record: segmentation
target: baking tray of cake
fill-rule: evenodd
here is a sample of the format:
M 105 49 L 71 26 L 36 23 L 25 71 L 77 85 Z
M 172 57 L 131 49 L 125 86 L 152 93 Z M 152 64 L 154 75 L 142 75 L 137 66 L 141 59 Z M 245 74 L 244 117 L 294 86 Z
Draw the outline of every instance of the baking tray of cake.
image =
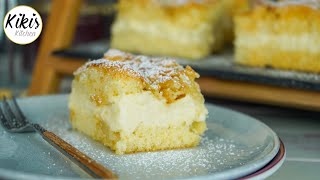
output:
M 316 91 L 320 91 L 320 74 L 292 71 L 287 71 L 283 70 L 273 69 L 269 67 L 263 68 L 250 67 L 237 64 L 233 62 L 234 55 L 232 47 L 228 49 L 221 53 L 212 55 L 203 59 L 197 60 L 187 60 L 176 58 L 180 64 L 185 65 L 189 65 L 193 68 L 202 76 L 210 76 L 221 79 L 241 81 L 248 82 L 271 85 L 283 87 Z M 55 56 L 84 59 L 92 60 L 101 58 L 105 52 L 109 49 L 109 45 L 108 40 L 102 40 L 84 44 L 78 45 L 67 49 L 59 50 L 52 52 Z

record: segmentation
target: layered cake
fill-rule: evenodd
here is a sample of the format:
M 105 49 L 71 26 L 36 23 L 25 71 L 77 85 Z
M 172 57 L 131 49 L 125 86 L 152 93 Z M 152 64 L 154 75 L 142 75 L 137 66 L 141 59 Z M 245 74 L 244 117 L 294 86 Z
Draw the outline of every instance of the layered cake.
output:
M 248 12 L 237 15 L 235 19 L 235 26 L 236 38 L 235 42 L 236 58 L 236 62 L 245 65 L 263 67 L 270 67 L 282 69 L 304 71 L 320 73 L 320 1 L 311 0 L 299 1 L 292 0 L 280 1 L 260 1 L 260 3 Z
M 208 113 L 204 103 L 204 99 L 201 93 L 198 85 L 194 80 L 200 76 L 189 66 L 184 68 L 171 59 L 165 58 L 153 58 L 145 56 L 137 56 L 112 49 L 105 54 L 104 58 L 88 62 L 74 73 L 75 77 L 72 83 L 72 91 L 69 99 L 70 119 L 73 128 L 88 135 L 94 139 L 101 142 L 112 149 L 118 154 L 130 153 L 142 151 L 150 151 L 181 148 L 192 147 L 198 144 L 202 135 L 206 129 L 206 125 L 205 120 Z
M 232 17 L 235 12 L 239 11 L 247 6 L 247 0 L 175 0 L 171 1 L 165 0 L 120 0 L 118 4 L 118 14 L 112 28 L 111 47 L 127 51 L 151 55 L 162 55 L 180 57 L 191 59 L 198 59 L 207 56 L 212 52 L 219 51 L 227 43 L 233 39 L 233 28 Z

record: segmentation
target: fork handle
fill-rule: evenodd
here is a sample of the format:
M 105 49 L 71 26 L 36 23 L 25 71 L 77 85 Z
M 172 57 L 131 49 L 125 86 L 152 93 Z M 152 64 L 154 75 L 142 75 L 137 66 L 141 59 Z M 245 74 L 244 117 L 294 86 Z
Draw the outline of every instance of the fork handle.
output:
M 48 131 L 39 125 L 37 124 L 33 124 L 34 128 L 41 134 L 44 140 L 45 140 L 53 146 L 81 168 L 93 177 L 97 178 L 110 179 L 117 179 L 117 176 L 112 173 L 112 171 L 111 171 L 95 161 L 62 139 L 53 133 L 49 131 Z

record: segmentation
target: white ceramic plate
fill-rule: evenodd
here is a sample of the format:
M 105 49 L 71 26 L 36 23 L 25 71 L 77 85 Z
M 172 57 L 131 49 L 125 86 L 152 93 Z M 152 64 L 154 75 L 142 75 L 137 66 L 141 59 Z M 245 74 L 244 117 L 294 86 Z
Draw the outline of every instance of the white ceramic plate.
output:
M 173 150 L 156 152 L 140 153 L 125 155 L 116 155 L 106 147 L 77 132 L 71 130 L 68 120 L 67 95 L 59 95 L 57 96 L 48 96 L 27 98 L 18 100 L 18 102 L 29 119 L 42 125 L 55 133 L 77 148 L 114 171 L 123 179 L 230 179 L 239 178 L 255 172 L 263 167 L 274 158 L 278 151 L 280 145 L 278 137 L 269 127 L 257 120 L 246 115 L 213 105 L 207 104 L 209 115 L 207 122 L 208 129 L 205 134 L 201 143 L 198 147 L 180 150 Z M 27 179 L 44 179 L 77 178 L 82 177 L 86 178 L 85 174 L 82 172 L 57 151 L 44 141 L 36 133 L 12 134 L 5 132 L 2 126 L 0 126 L 0 177 L 4 178 Z

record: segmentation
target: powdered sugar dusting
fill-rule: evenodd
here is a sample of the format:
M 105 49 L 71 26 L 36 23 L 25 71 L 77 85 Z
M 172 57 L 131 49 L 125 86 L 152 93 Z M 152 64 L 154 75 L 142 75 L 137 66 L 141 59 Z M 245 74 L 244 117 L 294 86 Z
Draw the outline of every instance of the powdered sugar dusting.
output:
M 50 121 L 44 126 L 46 127 L 77 148 L 92 158 L 109 168 L 120 176 L 120 179 L 165 179 L 207 175 L 213 173 L 217 173 L 244 165 L 250 162 L 250 158 L 264 149 L 264 147 L 251 147 L 244 146 L 231 139 L 227 139 L 217 136 L 212 136 L 213 131 L 209 129 L 206 133 L 198 147 L 178 150 L 173 150 L 153 152 L 147 152 L 122 155 L 117 155 L 108 148 L 86 136 L 75 131 L 69 131 L 60 127 L 66 127 L 67 122 L 60 121 L 61 123 L 57 124 L 58 121 Z
M 91 66 L 98 66 L 106 68 L 111 68 L 115 69 L 120 72 L 126 72 L 133 76 L 141 77 L 146 83 L 150 84 L 152 88 L 157 88 L 159 84 L 170 80 L 177 81 L 177 76 L 183 76 L 183 80 L 188 83 L 188 79 L 183 72 L 184 68 L 178 64 L 175 60 L 167 58 L 154 57 L 142 56 L 135 56 L 131 54 L 122 52 L 118 50 L 112 49 L 106 53 L 104 58 L 88 62 L 74 73 L 75 75 L 79 74 Z
M 127 53 L 124 52 L 116 49 L 111 49 L 107 51 L 104 55 L 105 56 L 116 57 L 117 56 L 122 57 L 127 56 L 131 56 L 131 54 Z

